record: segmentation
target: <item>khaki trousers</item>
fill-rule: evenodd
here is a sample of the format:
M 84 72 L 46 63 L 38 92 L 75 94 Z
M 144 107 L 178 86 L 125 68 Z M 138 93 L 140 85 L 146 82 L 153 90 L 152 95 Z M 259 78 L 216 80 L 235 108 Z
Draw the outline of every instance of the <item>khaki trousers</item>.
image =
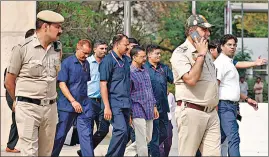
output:
M 263 94 L 262 93 L 260 94 L 255 94 L 255 99 L 257 102 L 258 103 L 262 103 L 263 101 Z
M 138 154 L 138 156 L 148 156 L 148 148 L 147 146 L 149 142 L 150 142 L 152 138 L 153 126 L 153 120 L 146 120 L 142 118 L 134 118 L 133 120 L 133 124 L 135 133 L 135 137 L 136 141 L 126 148 L 124 156 L 136 156 L 134 155 Z
M 218 115 L 216 109 L 209 113 L 190 108 L 188 108 L 183 105 L 176 107 L 175 114 L 176 121 L 178 128 L 178 146 L 179 156 L 194 156 L 199 148 L 202 156 L 221 156 L 221 140 L 220 123 Z
M 51 156 L 51 154 L 53 147 L 56 128 L 57 118 L 57 105 L 56 103 L 43 106 L 38 105 L 30 103 L 18 101 L 16 107 L 15 106 L 17 128 L 18 127 L 19 140 L 21 147 L 21 156 Z

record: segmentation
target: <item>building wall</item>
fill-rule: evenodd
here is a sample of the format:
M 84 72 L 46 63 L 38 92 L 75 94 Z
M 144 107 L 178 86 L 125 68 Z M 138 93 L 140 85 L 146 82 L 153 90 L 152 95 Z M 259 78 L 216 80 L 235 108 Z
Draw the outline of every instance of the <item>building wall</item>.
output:
M 30 29 L 35 27 L 36 7 L 36 1 L 1 1 L 1 79 L 0 83 L 1 89 L 1 145 L 6 145 L 8 139 L 11 122 L 11 110 L 9 109 L 5 99 L 5 90 L 3 84 L 4 69 L 6 68 L 8 63 L 12 48 L 19 43 L 24 39 L 25 32 Z

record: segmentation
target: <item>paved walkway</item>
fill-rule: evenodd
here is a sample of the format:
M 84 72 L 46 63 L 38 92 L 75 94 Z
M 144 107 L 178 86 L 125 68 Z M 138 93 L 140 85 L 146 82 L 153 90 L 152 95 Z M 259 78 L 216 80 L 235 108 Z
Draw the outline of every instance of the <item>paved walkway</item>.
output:
M 239 122 L 239 131 L 241 139 L 240 150 L 242 156 L 268 156 L 268 104 L 263 103 L 259 105 L 259 110 L 255 111 L 247 104 L 244 103 L 240 105 L 242 117 L 242 122 Z M 101 143 L 95 150 L 95 156 L 103 156 L 106 154 L 110 138 L 106 137 Z M 79 148 L 79 145 L 73 146 L 67 146 L 65 145 L 62 150 L 60 156 L 78 156 L 76 152 Z M 178 156 L 177 149 L 177 138 L 176 129 L 173 130 L 174 135 L 172 148 L 170 152 L 170 156 Z M 1 144 L 1 156 L 20 156 L 20 154 L 6 153 L 5 150 L 6 145 Z

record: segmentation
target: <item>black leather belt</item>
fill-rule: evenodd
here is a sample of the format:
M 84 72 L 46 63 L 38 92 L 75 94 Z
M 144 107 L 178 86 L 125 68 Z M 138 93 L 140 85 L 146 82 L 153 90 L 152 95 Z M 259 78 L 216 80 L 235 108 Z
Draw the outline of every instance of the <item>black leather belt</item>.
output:
M 101 103 L 99 102 L 101 102 L 101 98 L 89 98 L 92 99 L 94 101 Z
M 19 101 L 31 103 L 38 105 L 41 105 L 42 106 L 46 104 L 54 104 L 56 101 L 56 99 L 50 100 L 46 100 L 34 99 L 26 97 L 18 96 L 17 99 L 17 101 Z

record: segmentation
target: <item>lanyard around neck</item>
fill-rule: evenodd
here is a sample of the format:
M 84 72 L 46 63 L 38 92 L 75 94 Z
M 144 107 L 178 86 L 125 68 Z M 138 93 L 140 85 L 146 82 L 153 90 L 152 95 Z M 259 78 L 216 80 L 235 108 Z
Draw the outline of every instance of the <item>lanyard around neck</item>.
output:
M 156 68 L 153 66 L 150 67 L 155 71 L 159 73 L 164 74 L 164 71 L 162 67 L 161 66 L 160 64 L 160 70 L 162 71 L 158 71 L 157 68 Z M 158 67 L 158 66 L 157 65 L 157 67 Z
M 115 60 L 119 66 L 120 67 L 122 68 L 124 66 L 124 62 L 121 66 L 120 64 L 116 58 L 115 57 L 112 51 L 111 53 L 112 55 Z

